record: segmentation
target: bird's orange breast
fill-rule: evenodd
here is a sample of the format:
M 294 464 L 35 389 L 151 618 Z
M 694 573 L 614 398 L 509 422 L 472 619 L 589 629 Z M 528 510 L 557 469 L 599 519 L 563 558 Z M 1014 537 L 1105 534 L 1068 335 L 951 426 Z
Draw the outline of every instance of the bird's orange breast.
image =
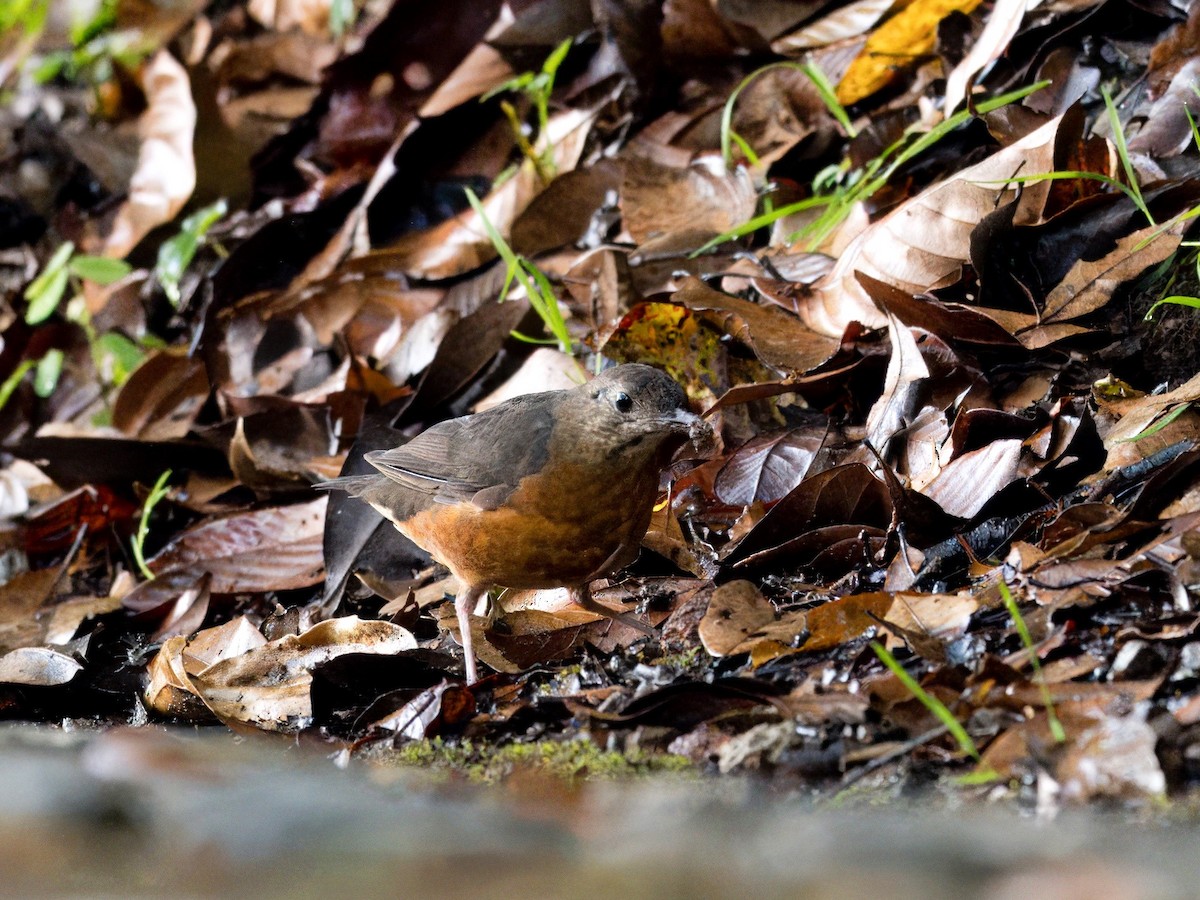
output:
M 397 526 L 399 530 L 442 562 L 464 583 L 525 589 L 576 585 L 610 573 L 631 559 L 647 528 L 658 485 L 658 472 L 598 472 L 596 468 L 561 462 L 548 471 L 523 479 L 508 500 L 497 509 L 481 509 L 468 502 L 432 505 Z

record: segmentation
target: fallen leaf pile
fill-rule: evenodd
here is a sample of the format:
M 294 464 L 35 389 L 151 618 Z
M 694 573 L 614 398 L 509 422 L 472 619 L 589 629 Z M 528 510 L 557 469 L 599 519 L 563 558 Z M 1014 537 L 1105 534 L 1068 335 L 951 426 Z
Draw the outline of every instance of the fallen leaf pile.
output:
M 1200 777 L 1200 280 L 1193 224 L 1200 209 L 1200 7 L 1144 2 L 724 2 L 573 3 L 562 0 L 365 4 L 343 33 L 344 4 L 278 2 L 161 8 L 116 1 L 92 26 L 14 21 L 0 45 L 0 450 L 0 713 L 11 720 L 222 723 L 238 731 L 305 732 L 354 750 L 435 738 L 497 744 L 588 735 L 603 745 L 677 754 L 714 771 L 757 771 L 835 788 L 862 778 L 965 774 L 1032 802 L 1139 799 L 1185 790 Z M 676 461 L 640 558 L 623 576 L 594 586 L 598 601 L 649 619 L 660 639 L 573 606 L 564 591 L 499 594 L 474 640 L 490 677 L 465 688 L 449 578 L 364 504 L 312 484 L 369 469 L 362 454 L 519 393 L 570 386 L 603 361 L 653 363 L 677 378 L 720 435 L 711 457 Z

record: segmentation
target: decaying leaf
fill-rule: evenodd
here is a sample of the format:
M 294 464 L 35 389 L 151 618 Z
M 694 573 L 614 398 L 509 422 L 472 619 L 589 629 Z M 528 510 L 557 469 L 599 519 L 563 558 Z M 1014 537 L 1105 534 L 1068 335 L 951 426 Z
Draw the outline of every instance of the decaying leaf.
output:
M 52 686 L 64 684 L 72 680 L 84 667 L 70 655 L 54 648 L 42 647 L 24 647 L 12 650 L 0 657 L 0 683 L 34 686 Z
M 840 336 L 850 322 L 857 321 L 870 326 L 881 326 L 885 320 L 855 276 L 858 271 L 914 295 L 950 284 L 958 278 L 963 264 L 970 258 L 970 238 L 974 227 L 996 208 L 1015 201 L 1019 187 L 1007 180 L 1052 172 L 1062 117 L 1049 121 L 1025 137 L 923 191 L 871 225 L 849 244 L 829 274 L 816 283 L 797 311 L 808 326 L 822 335 Z M 1051 182 L 1033 182 L 1020 190 L 1014 220 L 1019 223 L 1037 222 Z
M 152 679 L 145 696 L 149 706 L 162 712 L 175 713 L 184 707 L 183 693 L 197 695 L 216 717 L 229 724 L 245 723 L 271 731 L 297 730 L 306 726 L 311 715 L 310 689 L 313 669 L 322 663 L 346 654 L 395 654 L 417 647 L 410 632 L 389 623 L 346 617 L 319 623 L 305 632 L 252 646 L 237 655 L 216 657 L 214 662 L 196 667 L 184 637 L 171 638 L 162 648 L 152 667 Z M 244 625 L 234 631 L 227 629 L 218 636 L 239 649 L 245 644 L 237 637 Z
M 248 512 L 206 522 L 185 532 L 150 561 L 151 569 L 160 575 L 184 570 L 211 575 L 212 593 L 258 592 L 303 587 L 318 583 L 324 575 L 322 544 L 327 496 L 306 503 Z
M 118 212 L 102 247 L 106 256 L 124 258 L 150 230 L 173 219 L 190 197 L 196 182 L 193 141 L 196 124 L 196 111 L 187 71 L 165 50 L 161 50 L 142 68 L 141 79 L 148 107 L 139 120 L 139 152 L 137 166 L 129 185 L 129 196 Z

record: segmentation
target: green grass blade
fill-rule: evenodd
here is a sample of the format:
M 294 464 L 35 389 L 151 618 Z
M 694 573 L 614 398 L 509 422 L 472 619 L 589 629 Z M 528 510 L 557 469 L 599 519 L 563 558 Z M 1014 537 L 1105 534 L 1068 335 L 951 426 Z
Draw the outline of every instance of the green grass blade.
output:
M 752 233 L 785 217 L 808 209 L 827 205 L 833 201 L 830 197 L 811 197 L 775 209 L 768 213 L 764 213 L 715 237 L 699 248 L 689 254 L 689 258 L 694 258 L 705 253 L 726 242 Z
M 515 253 L 491 221 L 477 195 L 469 188 L 464 188 L 468 201 L 481 220 L 486 233 L 500 257 L 508 268 L 504 288 L 500 296 L 505 297 L 514 278 L 521 284 L 532 307 L 542 319 L 548 331 L 554 335 L 564 353 L 573 354 L 573 344 L 561 314 L 552 285 L 543 273 L 527 260 Z
M 1046 711 L 1051 734 L 1057 743 L 1064 743 L 1066 739 L 1065 731 L 1056 713 L 1049 688 L 1042 671 L 1040 660 L 1034 648 L 1032 637 L 1016 603 L 1006 583 L 1001 581 L 998 586 L 1006 607 L 1014 623 L 1023 644 L 1030 654 L 1031 665 L 1039 685 L 1044 707 Z
M 57 248 L 55 252 L 47 262 L 41 272 L 30 284 L 24 292 L 24 298 L 31 302 L 37 297 L 46 291 L 49 285 L 59 273 L 65 271 L 68 262 L 75 249 L 73 242 L 65 242 Z
M 148 567 L 144 554 L 144 543 L 149 531 L 149 518 L 154 508 L 167 494 L 169 490 L 167 483 L 172 473 L 169 468 L 162 473 L 151 490 L 143 506 L 137 531 L 132 544 L 132 551 L 140 572 L 147 580 L 151 580 L 156 576 Z
M 1106 86 L 1102 91 L 1115 146 L 1121 163 L 1127 177 L 1134 201 L 1140 211 L 1144 214 L 1151 225 L 1156 224 L 1143 198 L 1138 180 L 1130 158 L 1124 131 L 1117 110 Z
M 35 366 L 34 360 L 23 360 L 4 382 L 0 386 L 0 410 L 6 405 L 14 391 L 24 378 L 27 373 Z
M 1188 307 L 1196 309 L 1200 309 L 1200 297 L 1177 295 L 1172 295 L 1161 299 L 1155 302 L 1147 311 L 1144 317 L 1144 321 L 1152 321 L 1155 310 L 1164 305 L 1176 305 Z
M 1191 407 L 1190 403 L 1184 402 L 1174 409 L 1136 434 L 1128 438 L 1121 439 L 1118 443 L 1126 443 L 1135 442 L 1154 435 L 1161 431 Z
M 926 692 L 883 645 L 876 641 L 871 641 L 870 646 L 877 656 L 892 672 L 910 693 L 940 720 L 954 738 L 963 752 L 977 762 L 981 762 L 981 757 L 973 740 L 964 727 L 941 701 Z
M 847 112 L 836 96 L 836 90 L 820 67 L 811 61 L 806 61 L 799 66 L 800 70 L 812 81 L 821 99 L 831 114 L 842 126 L 848 137 L 852 139 L 857 136 L 857 132 L 852 123 Z

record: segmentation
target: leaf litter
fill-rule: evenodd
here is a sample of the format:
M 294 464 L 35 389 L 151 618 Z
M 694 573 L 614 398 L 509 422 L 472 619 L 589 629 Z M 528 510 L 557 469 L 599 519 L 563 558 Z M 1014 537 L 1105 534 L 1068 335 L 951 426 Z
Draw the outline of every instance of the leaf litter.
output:
M 0 708 L 7 719 L 220 722 L 234 729 L 307 734 L 357 753 L 436 739 L 470 748 L 588 737 L 607 747 L 681 756 L 712 772 L 753 771 L 832 793 L 861 778 L 970 777 L 1030 806 L 1108 798 L 1142 802 L 1195 788 L 1200 737 L 1198 327 L 1193 308 L 1154 302 L 1197 294 L 1196 20 L 1171 5 L 918 3 L 780 7 L 748 19 L 736 4 L 667 4 L 649 29 L 634 6 L 532 5 L 369 6 L 344 36 L 322 4 L 125 13 L 120 27 L 142 32 L 141 50 L 92 60 L 37 38 L 0 47 L 6 102 L 0 110 L 0 240 L 3 520 L 0 524 Z M 606 360 L 650 362 L 672 373 L 719 433 L 708 458 L 674 464 L 639 560 L 593 590 L 599 602 L 653 623 L 657 640 L 548 591 L 494 596 L 475 642 L 491 675 L 466 688 L 446 573 L 360 503 L 314 496 L 312 483 L 364 469 L 363 455 L 503 397 L 575 382 Z M 557 308 L 564 319 L 550 352 L 541 313 Z M 982 755 L 977 764 L 940 715 L 952 716 Z M 163 281 L 160 249 L 176 261 Z

